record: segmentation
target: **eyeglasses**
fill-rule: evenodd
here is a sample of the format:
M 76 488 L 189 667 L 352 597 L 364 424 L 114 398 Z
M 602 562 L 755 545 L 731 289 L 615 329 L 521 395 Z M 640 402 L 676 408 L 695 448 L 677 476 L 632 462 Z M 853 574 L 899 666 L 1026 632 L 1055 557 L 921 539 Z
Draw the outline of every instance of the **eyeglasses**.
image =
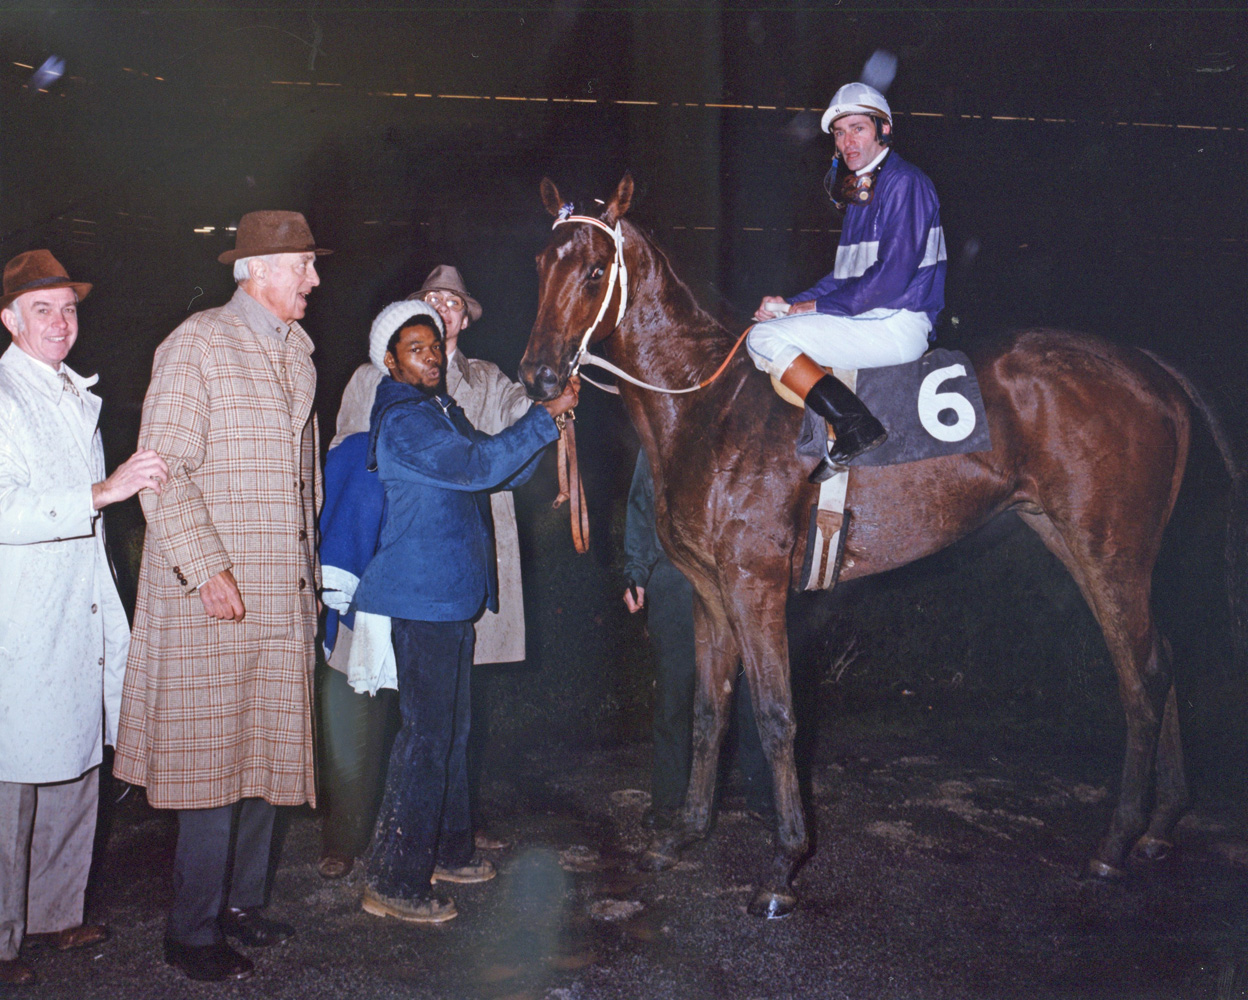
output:
M 434 291 L 425 293 L 422 300 L 436 309 L 444 307 L 454 312 L 460 312 L 465 309 L 465 301 L 457 295 Z

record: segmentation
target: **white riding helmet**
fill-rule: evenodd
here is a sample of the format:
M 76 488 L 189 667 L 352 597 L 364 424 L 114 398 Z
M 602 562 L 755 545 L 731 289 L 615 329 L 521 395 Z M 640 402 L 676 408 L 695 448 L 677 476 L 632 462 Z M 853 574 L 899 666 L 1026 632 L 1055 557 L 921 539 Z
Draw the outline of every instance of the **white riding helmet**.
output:
M 831 125 L 836 119 L 849 115 L 859 114 L 882 119 L 891 126 L 891 111 L 887 102 L 882 94 L 874 88 L 861 82 L 854 82 L 842 86 L 833 96 L 830 104 L 822 117 L 821 124 L 822 130 L 826 133 L 830 132 Z

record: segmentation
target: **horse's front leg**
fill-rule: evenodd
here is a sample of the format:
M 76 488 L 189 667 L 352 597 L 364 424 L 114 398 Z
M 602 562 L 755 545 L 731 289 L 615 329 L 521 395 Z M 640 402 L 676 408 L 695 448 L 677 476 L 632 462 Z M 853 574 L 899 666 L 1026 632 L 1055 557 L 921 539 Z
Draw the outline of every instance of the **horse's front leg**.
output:
M 796 871 L 809 851 L 809 842 L 795 765 L 794 744 L 796 728 L 791 691 L 787 636 L 783 600 L 746 619 L 753 624 L 748 633 L 741 636 L 744 669 L 750 686 L 760 741 L 771 766 L 777 821 L 775 848 L 771 869 L 752 897 L 748 910 L 754 916 L 777 918 L 788 915 L 797 905 L 797 896 L 792 884 Z
M 697 668 L 693 712 L 691 769 L 684 802 L 679 819 L 672 829 L 655 835 L 638 865 L 646 871 L 662 871 L 675 865 L 683 848 L 707 836 L 711 824 L 721 744 L 726 730 L 732 702 L 732 682 L 741 654 L 720 608 L 709 609 L 696 594 L 694 604 L 694 626 Z

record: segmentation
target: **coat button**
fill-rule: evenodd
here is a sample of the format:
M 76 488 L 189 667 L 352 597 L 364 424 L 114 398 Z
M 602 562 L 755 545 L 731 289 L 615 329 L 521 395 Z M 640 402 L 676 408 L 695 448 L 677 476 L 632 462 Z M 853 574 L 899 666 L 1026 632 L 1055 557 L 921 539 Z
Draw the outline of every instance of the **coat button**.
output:
M 57 513 L 55 509 L 53 509 L 52 511 L 51 509 L 49 516 L 53 518 L 57 517 Z
M 298 538 L 302 541 L 306 541 L 307 537 L 307 533 L 306 529 L 301 529 L 298 534 Z
M 105 661 L 103 656 L 98 659 L 98 665 L 103 666 Z
M 98 612 L 98 605 L 94 603 L 91 607 L 91 612 L 94 614 Z
M 301 578 L 298 583 L 299 590 L 302 590 L 306 588 L 306 579 Z

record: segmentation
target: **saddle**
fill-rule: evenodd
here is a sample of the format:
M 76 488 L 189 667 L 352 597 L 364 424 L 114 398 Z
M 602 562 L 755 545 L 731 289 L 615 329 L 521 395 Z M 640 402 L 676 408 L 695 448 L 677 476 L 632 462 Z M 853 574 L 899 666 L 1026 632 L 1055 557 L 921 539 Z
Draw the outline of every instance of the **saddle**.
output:
M 853 391 L 890 432 L 887 440 L 881 445 L 850 460 L 847 468 L 821 483 L 819 501 L 812 507 L 802 577 L 803 589 L 831 589 L 839 572 L 846 525 L 851 513 L 844 508 L 851 468 L 892 465 L 949 455 L 992 450 L 988 423 L 973 365 L 965 354 L 938 348 L 907 364 L 855 370 L 824 369 Z M 804 410 L 803 427 L 795 450 L 801 459 L 817 461 L 826 454 L 828 429 L 823 419 L 804 406 L 803 400 L 772 377 L 773 389 L 783 400 Z

